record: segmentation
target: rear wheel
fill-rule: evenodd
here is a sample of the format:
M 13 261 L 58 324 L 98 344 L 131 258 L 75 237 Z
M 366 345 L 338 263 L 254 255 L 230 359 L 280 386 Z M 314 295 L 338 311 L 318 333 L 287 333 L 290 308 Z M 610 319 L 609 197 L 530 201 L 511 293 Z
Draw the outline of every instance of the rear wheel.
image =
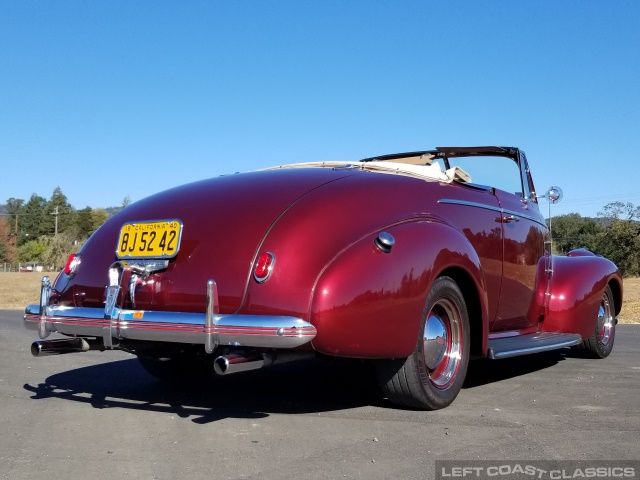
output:
M 582 343 L 575 348 L 589 358 L 606 358 L 611 352 L 613 348 L 615 336 L 615 328 L 617 321 L 615 315 L 615 306 L 613 294 L 609 286 L 607 286 L 603 294 L 600 305 L 595 329 L 591 337 L 582 341 Z
M 469 359 L 469 318 L 464 298 L 457 284 L 450 277 L 440 277 L 435 281 L 427 298 L 421 321 L 420 333 L 414 353 L 405 359 L 384 360 L 376 363 L 378 378 L 384 392 L 390 401 L 401 406 L 433 410 L 443 408 L 452 403 L 462 387 L 466 373 Z

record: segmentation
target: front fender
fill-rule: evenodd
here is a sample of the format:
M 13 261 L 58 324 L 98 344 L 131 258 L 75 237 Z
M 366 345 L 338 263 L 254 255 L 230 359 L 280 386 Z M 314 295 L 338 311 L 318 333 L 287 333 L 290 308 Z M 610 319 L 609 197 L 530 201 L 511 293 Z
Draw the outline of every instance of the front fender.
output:
M 622 281 L 618 267 L 607 259 L 582 251 L 578 255 L 565 256 L 553 256 L 553 274 L 551 279 L 548 315 L 541 326 L 543 331 L 578 333 L 585 339 L 591 336 L 595 329 L 599 308 L 606 285 L 611 284 L 616 299 L 615 312 L 616 316 L 620 312 L 622 297 Z
M 426 297 L 433 282 L 441 272 L 453 268 L 473 280 L 469 284 L 474 285 L 480 298 L 484 337 L 487 331 L 487 304 L 485 283 L 477 254 L 463 235 L 452 227 L 439 222 L 419 220 L 383 228 L 394 236 L 396 242 L 390 253 L 383 253 L 373 244 L 377 234 L 372 234 L 351 245 L 332 260 L 320 274 L 313 291 L 310 318 L 318 333 L 313 342 L 314 350 L 331 355 L 370 358 L 407 357 L 415 349 Z

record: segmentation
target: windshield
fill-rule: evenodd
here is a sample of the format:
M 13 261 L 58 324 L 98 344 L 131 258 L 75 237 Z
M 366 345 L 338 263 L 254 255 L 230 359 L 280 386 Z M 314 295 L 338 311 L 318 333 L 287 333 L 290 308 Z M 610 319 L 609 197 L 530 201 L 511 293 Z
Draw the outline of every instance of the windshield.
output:
M 444 170 L 449 168 L 458 167 L 464 170 L 471 178 L 470 183 L 481 186 L 492 187 L 514 194 L 523 196 L 523 190 L 519 167 L 515 160 L 511 157 L 499 156 L 466 156 L 442 158 L 433 159 L 434 162 L 438 162 Z

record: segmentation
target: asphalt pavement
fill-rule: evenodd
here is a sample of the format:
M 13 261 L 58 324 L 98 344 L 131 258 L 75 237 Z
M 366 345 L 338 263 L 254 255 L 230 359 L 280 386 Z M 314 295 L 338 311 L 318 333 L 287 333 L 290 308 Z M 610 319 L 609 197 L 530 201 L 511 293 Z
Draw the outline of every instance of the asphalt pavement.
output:
M 640 460 L 640 325 L 618 325 L 613 354 L 606 360 L 578 359 L 569 349 L 498 361 L 472 360 L 465 387 L 451 407 L 433 413 L 395 408 L 384 399 L 367 364 L 353 361 L 311 360 L 217 378 L 207 384 L 181 388 L 160 383 L 140 368 L 135 357 L 122 352 L 94 352 L 35 358 L 29 352 L 37 333 L 23 329 L 20 311 L 1 310 L 0 319 L 0 478 L 7 479 L 222 479 L 433 479 L 435 460 Z

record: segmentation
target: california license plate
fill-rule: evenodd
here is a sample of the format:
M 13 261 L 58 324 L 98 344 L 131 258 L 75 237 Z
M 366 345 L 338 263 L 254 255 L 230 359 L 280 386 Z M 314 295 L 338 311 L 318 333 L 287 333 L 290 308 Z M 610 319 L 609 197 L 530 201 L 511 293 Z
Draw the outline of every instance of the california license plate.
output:
M 183 226 L 181 221 L 177 219 L 152 221 L 129 222 L 124 224 L 121 229 L 116 254 L 119 259 L 166 259 L 174 257 L 179 251 L 182 229 Z

